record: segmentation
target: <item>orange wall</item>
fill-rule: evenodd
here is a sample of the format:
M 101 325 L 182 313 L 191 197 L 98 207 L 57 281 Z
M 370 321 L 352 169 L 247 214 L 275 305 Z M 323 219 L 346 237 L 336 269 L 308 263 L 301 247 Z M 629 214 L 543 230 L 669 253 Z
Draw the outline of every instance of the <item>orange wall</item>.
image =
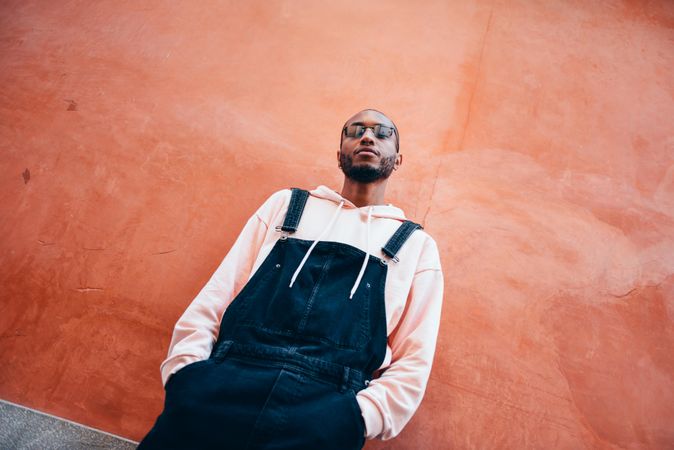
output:
M 162 408 L 163 394 L 159 372 L 175 321 L 216 268 L 248 216 L 272 191 L 291 186 L 341 185 L 335 159 L 342 121 L 364 106 L 386 111 L 400 127 L 404 164 L 389 184 L 389 199 L 426 226 L 441 248 L 446 280 L 446 294 L 436 360 L 423 405 L 398 440 L 367 445 L 374 449 L 460 448 L 664 448 L 674 446 L 674 5 L 673 1 L 517 1 L 335 2 L 262 0 L 221 2 L 68 2 L 4 1 L 0 7 L 0 286 L 0 397 L 134 439 L 142 438 Z

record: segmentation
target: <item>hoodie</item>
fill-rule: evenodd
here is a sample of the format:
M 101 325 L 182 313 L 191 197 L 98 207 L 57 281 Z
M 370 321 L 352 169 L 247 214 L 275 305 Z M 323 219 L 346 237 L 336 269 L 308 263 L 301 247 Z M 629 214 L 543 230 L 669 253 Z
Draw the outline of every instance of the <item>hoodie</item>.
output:
M 366 438 L 388 440 L 398 435 L 420 405 L 428 380 L 436 346 L 443 295 L 443 278 L 437 244 L 424 230 L 416 230 L 398 252 L 398 262 L 388 264 L 385 292 L 387 332 L 387 346 L 384 360 L 367 387 L 358 392 L 356 398 L 365 422 Z M 220 321 L 226 309 L 269 254 L 281 233 L 275 229 L 283 223 L 291 194 L 290 188 L 273 193 L 249 219 L 233 245 L 216 270 L 176 323 L 167 355 L 160 368 L 164 386 L 170 376 L 186 365 L 209 357 L 219 331 Z M 357 290 L 369 254 L 386 259 L 381 249 L 405 219 L 403 211 L 390 204 L 358 207 L 335 191 L 325 186 L 320 186 L 310 192 L 298 229 L 291 237 L 313 241 L 330 241 L 348 244 L 366 252 L 366 259 L 352 287 L 352 293 Z M 295 272 L 296 277 L 309 255 L 309 250 Z

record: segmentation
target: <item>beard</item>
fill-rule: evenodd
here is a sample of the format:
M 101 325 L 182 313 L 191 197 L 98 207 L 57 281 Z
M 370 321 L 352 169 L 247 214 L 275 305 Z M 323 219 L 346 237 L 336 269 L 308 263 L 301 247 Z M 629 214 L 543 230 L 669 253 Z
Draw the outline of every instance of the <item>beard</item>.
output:
M 342 171 L 346 177 L 355 181 L 363 183 L 369 183 L 381 180 L 387 179 L 391 174 L 394 169 L 396 159 L 396 155 L 381 158 L 379 166 L 373 166 L 369 164 L 355 165 L 354 167 L 352 156 L 340 153 L 340 163 Z

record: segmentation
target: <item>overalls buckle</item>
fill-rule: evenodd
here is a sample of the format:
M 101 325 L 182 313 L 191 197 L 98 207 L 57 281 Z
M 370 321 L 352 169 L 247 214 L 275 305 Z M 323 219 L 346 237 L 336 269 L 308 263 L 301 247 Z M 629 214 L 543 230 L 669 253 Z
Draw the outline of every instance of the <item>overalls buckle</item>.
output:
M 285 240 L 288 238 L 289 232 L 283 230 L 281 225 L 279 225 L 275 227 L 275 229 L 276 231 L 281 233 L 281 235 L 279 239 L 284 240 Z

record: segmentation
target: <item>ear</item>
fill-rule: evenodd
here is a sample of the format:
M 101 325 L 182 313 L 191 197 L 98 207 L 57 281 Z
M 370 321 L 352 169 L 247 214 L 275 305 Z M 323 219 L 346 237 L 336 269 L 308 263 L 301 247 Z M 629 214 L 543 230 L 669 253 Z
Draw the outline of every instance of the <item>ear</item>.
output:
M 394 165 L 394 169 L 397 170 L 402 163 L 403 159 L 403 155 L 399 153 L 398 152 Z

